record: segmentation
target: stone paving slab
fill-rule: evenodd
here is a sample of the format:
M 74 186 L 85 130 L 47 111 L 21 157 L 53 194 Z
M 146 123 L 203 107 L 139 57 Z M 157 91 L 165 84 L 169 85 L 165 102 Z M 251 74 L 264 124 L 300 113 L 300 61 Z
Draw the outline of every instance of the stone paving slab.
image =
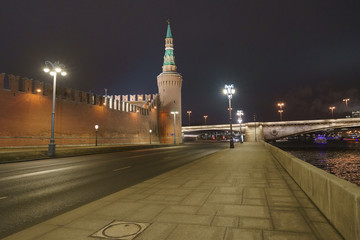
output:
M 48 240 L 67 239 L 105 239 L 89 237 L 114 221 L 146 223 L 150 225 L 134 239 L 137 240 L 236 240 L 292 240 L 343 239 L 333 227 L 268 151 L 260 143 L 246 143 L 236 145 L 235 149 L 227 149 L 153 178 L 57 217 L 8 237 L 4 240 L 12 240 L 16 239 L 27 240 L 44 239 Z

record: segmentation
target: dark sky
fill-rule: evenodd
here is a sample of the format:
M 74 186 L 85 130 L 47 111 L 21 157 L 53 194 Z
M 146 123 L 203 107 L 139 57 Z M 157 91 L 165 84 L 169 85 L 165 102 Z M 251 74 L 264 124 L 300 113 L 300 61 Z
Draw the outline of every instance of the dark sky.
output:
M 285 101 L 284 120 L 318 119 L 331 117 L 329 106 L 336 106 L 335 115 L 343 118 L 345 109 L 342 98 L 350 98 L 350 109 L 360 111 L 360 0 L 348 1 L 246 0 L 226 1 L 198 0 L 194 1 L 148 0 L 74 0 L 60 1 L 38 0 L 0 0 L 0 71 L 49 82 L 52 78 L 42 72 L 44 60 L 59 61 L 66 65 L 69 76 L 58 81 L 63 86 L 104 94 L 104 88 L 109 88 L 109 94 L 157 93 L 156 77 L 162 70 L 165 37 L 167 25 L 166 19 L 170 18 L 175 47 L 176 64 L 183 77 L 182 99 L 184 126 L 188 123 L 186 111 L 191 109 L 193 122 L 203 123 L 202 115 L 208 115 L 207 124 L 224 123 L 228 121 L 227 98 L 222 93 L 223 84 L 234 84 L 236 89 L 233 101 L 233 110 L 242 109 L 245 113 L 244 121 L 252 121 L 255 112 L 259 121 L 279 121 L 276 102 Z

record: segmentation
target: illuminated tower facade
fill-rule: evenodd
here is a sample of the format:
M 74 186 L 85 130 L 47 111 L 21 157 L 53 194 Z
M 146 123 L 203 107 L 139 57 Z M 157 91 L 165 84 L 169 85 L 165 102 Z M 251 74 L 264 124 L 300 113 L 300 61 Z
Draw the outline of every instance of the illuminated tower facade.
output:
M 157 78 L 158 89 L 160 98 L 159 119 L 159 127 L 160 143 L 174 143 L 174 131 L 175 129 L 176 144 L 182 143 L 181 127 L 182 127 L 181 99 L 182 77 L 177 71 L 177 67 L 175 64 L 175 62 L 173 38 L 171 32 L 170 23 L 168 20 L 168 25 L 167 32 L 165 40 L 165 51 L 164 60 L 162 68 L 162 72 Z M 172 112 L 178 112 L 178 114 L 172 114 Z

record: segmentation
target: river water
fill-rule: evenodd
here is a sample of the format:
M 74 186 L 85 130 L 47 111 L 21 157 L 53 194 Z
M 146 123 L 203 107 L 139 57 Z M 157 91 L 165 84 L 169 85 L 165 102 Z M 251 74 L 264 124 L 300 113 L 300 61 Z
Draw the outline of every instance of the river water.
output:
M 290 142 L 286 142 L 280 143 L 277 142 L 272 144 L 290 153 L 296 157 L 307 162 L 336 176 L 358 185 L 360 187 L 360 143 L 344 143 L 344 142 L 329 144 L 303 143 Z

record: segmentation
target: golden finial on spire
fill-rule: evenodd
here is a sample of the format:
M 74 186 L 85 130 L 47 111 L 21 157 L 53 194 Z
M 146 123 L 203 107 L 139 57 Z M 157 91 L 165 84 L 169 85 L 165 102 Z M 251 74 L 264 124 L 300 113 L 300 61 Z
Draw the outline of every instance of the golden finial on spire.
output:
M 168 24 L 169 26 L 170 24 L 170 19 L 167 19 L 166 21 Z

